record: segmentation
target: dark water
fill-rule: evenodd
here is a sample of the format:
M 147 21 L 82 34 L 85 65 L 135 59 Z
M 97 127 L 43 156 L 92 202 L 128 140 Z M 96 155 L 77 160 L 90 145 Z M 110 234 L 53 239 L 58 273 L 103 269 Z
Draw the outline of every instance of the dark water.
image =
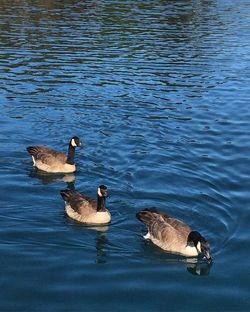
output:
M 249 266 L 250 246 L 249 214 L 250 182 L 249 136 L 250 126 L 250 46 L 249 41 L 250 1 L 210 1 L 28 1 L 0 1 L 0 104 L 1 143 L 0 148 L 1 183 L 0 238 L 1 250 L 0 311 L 250 311 L 250 270 Z M 145 229 L 134 216 L 139 209 L 154 206 L 183 220 L 202 233 L 210 241 L 214 262 L 212 266 L 164 253 L 142 239 Z M 97 186 L 102 183 L 108 186 L 111 196 L 107 202 L 113 217 L 111 225 L 104 228 L 87 228 L 68 219 L 64 214 L 64 204 L 59 194 L 59 190 L 69 186 L 94 197 Z M 74 175 L 40 175 L 32 169 L 31 160 L 25 149 L 30 144 L 45 144 L 65 151 L 71 135 L 79 135 L 85 144 L 84 149 L 77 151 L 78 172 Z

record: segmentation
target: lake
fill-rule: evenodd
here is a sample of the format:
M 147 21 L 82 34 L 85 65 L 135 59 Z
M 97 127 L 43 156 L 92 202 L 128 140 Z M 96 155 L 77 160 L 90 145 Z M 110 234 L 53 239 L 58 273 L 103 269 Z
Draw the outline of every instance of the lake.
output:
M 0 2 L 0 124 L 1 208 L 0 212 L 1 276 L 0 311 L 9 311 L 250 311 L 250 269 L 248 260 L 250 253 L 250 215 L 249 211 L 250 189 L 250 105 L 250 45 L 249 41 L 250 1 L 205 0 L 149 1 L 90 1 L 14 0 Z M 143 238 L 147 228 L 135 218 L 136 211 L 152 206 L 182 220 L 203 234 L 210 243 L 214 262 L 210 266 L 201 259 L 189 259 L 164 252 Z M 61 189 L 72 188 L 94 198 L 99 184 L 106 184 L 110 194 L 107 205 L 112 215 L 111 225 L 100 227 L 84 226 L 68 218 L 64 212 L 64 203 L 60 195 Z M 69 140 L 76 134 L 84 142 L 84 147 L 76 151 L 76 174 L 47 174 L 36 171 L 26 147 L 32 145 L 44 145 L 66 152 Z

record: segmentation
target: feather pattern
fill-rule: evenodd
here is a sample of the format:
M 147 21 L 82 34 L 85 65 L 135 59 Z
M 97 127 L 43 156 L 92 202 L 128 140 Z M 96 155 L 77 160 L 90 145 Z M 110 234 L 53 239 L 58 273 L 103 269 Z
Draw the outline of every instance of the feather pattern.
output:
M 65 190 L 61 191 L 61 194 L 66 203 L 72 207 L 74 211 L 80 214 L 87 214 L 96 213 L 97 211 L 97 201 L 74 190 Z

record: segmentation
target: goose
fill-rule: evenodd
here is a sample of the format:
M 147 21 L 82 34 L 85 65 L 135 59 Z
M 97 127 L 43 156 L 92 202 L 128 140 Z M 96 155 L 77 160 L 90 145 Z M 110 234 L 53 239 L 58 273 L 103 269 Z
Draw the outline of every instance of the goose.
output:
M 107 187 L 104 185 L 100 185 L 97 189 L 97 201 L 74 190 L 61 190 L 60 193 L 65 202 L 65 211 L 68 216 L 73 219 L 79 222 L 92 225 L 107 224 L 111 221 L 111 215 L 105 205 L 105 202 L 108 195 Z
M 144 237 L 145 239 L 149 239 L 156 245 L 162 249 L 169 252 L 176 254 L 180 254 L 187 257 L 195 257 L 201 255 L 205 257 L 209 263 L 212 261 L 209 245 L 207 241 L 198 231 L 194 231 L 187 225 L 183 223 L 183 222 L 164 213 L 159 212 L 153 208 L 145 209 L 137 213 L 136 217 L 148 227 L 148 233 Z
M 43 171 L 50 173 L 71 173 L 76 171 L 76 167 L 74 161 L 75 152 L 75 148 L 83 145 L 80 140 L 76 135 L 70 139 L 68 150 L 68 154 L 67 157 L 64 153 L 56 151 L 45 146 L 30 146 L 25 149 L 31 154 L 33 162 L 33 166 L 34 166 Z

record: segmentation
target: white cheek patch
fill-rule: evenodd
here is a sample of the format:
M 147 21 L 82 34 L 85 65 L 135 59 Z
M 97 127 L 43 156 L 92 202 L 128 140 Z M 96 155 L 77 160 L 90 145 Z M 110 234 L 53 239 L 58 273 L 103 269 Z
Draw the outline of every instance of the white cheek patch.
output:
M 197 249 L 201 254 L 201 243 L 199 241 L 197 244 Z
M 74 147 L 78 146 L 77 145 L 74 139 L 71 140 L 71 145 Z
M 104 197 L 103 196 L 101 192 L 100 188 L 98 188 L 98 194 L 100 197 Z

